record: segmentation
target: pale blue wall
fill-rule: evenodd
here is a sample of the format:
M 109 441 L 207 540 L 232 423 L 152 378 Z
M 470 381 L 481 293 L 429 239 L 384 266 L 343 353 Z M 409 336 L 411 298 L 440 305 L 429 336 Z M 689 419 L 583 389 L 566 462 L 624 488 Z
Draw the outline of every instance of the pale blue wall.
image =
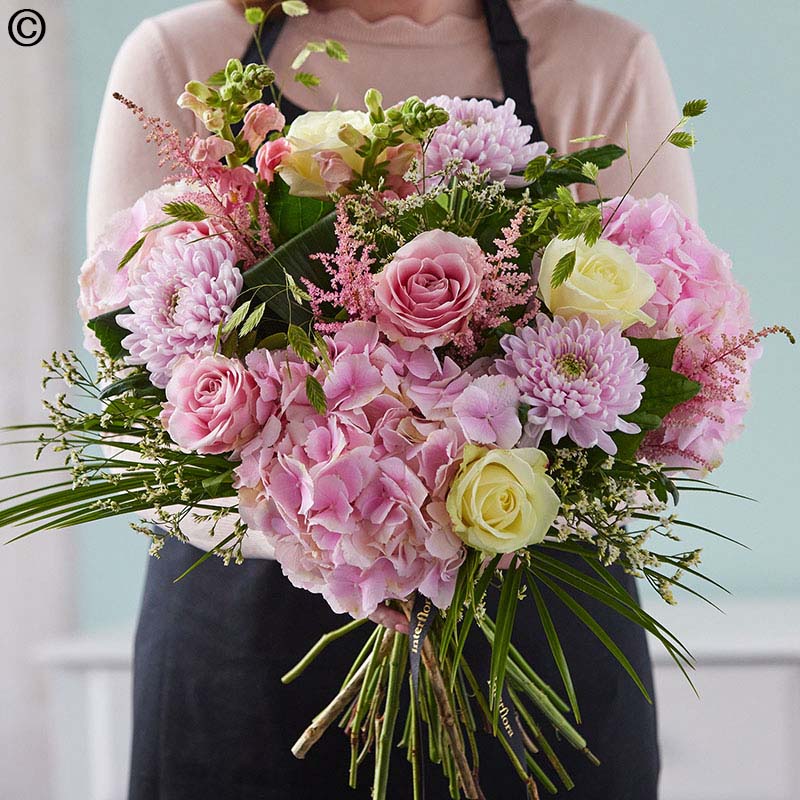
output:
M 695 128 L 701 141 L 695 156 L 702 221 L 711 237 L 732 253 L 739 278 L 752 290 L 754 315 L 759 323 L 782 322 L 800 332 L 797 232 L 798 228 L 793 175 L 796 170 L 798 116 L 800 5 L 796 0 L 772 0 L 768 5 L 717 0 L 653 0 L 646 4 L 632 0 L 603 0 L 594 4 L 634 20 L 656 34 L 680 100 L 703 96 L 711 100 L 712 110 Z M 764 359 L 757 365 L 754 382 L 755 401 L 745 436 L 728 450 L 727 463 L 715 474 L 719 484 L 760 499 L 758 505 L 732 500 L 686 498 L 681 510 L 685 518 L 703 521 L 749 544 L 752 553 L 716 541 L 707 542 L 706 570 L 743 596 L 798 593 L 795 506 L 798 495 L 798 454 L 800 447 L 797 419 L 799 353 L 778 339 L 768 342 Z M 82 0 L 72 4 L 76 108 L 76 198 L 83 197 L 94 126 L 110 62 L 123 36 L 143 17 L 176 5 L 165 0 L 144 0 L 129 4 Z M 120 523 L 100 525 L 81 534 L 80 585 L 81 620 L 87 629 L 129 621 L 136 609 L 145 561 L 145 542 Z M 78 220 L 75 242 L 75 270 L 83 250 L 82 220 Z

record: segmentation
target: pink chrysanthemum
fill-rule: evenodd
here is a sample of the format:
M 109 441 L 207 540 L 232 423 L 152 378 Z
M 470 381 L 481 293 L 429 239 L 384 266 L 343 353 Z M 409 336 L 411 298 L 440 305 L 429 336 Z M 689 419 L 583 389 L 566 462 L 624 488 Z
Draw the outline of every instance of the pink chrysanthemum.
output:
M 522 177 L 510 174 L 522 171 L 531 160 L 547 153 L 547 144 L 543 142 L 530 142 L 532 127 L 523 125 L 515 113 L 515 102 L 509 98 L 501 106 L 496 106 L 489 100 L 452 98 L 445 96 L 435 96 L 425 102 L 438 105 L 448 111 L 450 118 L 447 123 L 435 129 L 425 153 L 425 172 L 429 175 L 438 172 L 451 160 L 460 160 L 465 168 L 473 164 L 481 171 L 488 171 L 491 180 L 505 182 L 507 186 L 518 186 L 524 183 Z
M 146 365 L 154 385 L 163 388 L 167 385 L 175 360 L 184 354 L 193 355 L 214 346 L 218 325 L 231 315 L 233 306 L 242 288 L 242 275 L 234 265 L 235 254 L 232 247 L 222 236 L 194 241 L 169 236 L 161 246 L 150 253 L 148 270 L 139 283 L 129 289 L 131 314 L 118 314 L 117 322 L 132 333 L 123 340 L 123 345 L 129 352 L 125 362 L 131 365 Z
M 551 320 L 543 314 L 538 314 L 533 327 L 519 328 L 516 335 L 507 335 L 500 341 L 507 357 L 496 362 L 498 372 L 515 379 L 523 402 L 530 406 L 525 433 L 537 445 L 545 431 L 549 431 L 554 444 L 566 436 L 582 448 L 597 446 L 613 455 L 618 449 L 609 433 L 618 430 L 627 433 L 639 433 L 639 427 L 621 418 L 639 408 L 643 392 L 642 382 L 648 370 L 637 350 L 621 333 L 617 325 L 602 327 L 596 320 L 577 317 L 567 321 L 559 317 Z
M 614 199 L 605 205 L 604 219 L 609 221 L 603 236 L 627 250 L 655 280 L 658 289 L 643 311 L 657 320 L 652 328 L 637 325 L 627 331 L 629 335 L 657 338 L 681 336 L 682 340 L 673 364 L 675 370 L 701 383 L 703 389 L 697 397 L 679 406 L 666 417 L 661 428 L 647 434 L 641 455 L 672 465 L 713 469 L 721 463 L 724 445 L 739 435 L 749 403 L 749 383 L 752 364 L 760 355 L 759 337 L 750 336 L 752 323 L 747 292 L 733 278 L 730 257 L 710 242 L 701 228 L 684 214 L 676 204 L 662 194 L 644 199 L 625 198 L 612 218 L 619 201 Z

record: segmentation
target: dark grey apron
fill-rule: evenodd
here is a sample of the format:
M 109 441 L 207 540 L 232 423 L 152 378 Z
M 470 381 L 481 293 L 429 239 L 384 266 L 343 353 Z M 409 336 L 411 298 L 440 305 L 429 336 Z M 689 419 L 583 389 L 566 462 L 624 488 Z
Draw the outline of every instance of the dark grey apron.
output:
M 199 550 L 171 539 L 165 546 L 160 559 L 150 559 L 136 638 L 134 668 L 134 726 L 129 800 L 286 800 L 369 799 L 369 765 L 365 765 L 359 790 L 347 789 L 348 739 L 334 728 L 300 762 L 291 755 L 290 746 L 314 716 L 336 692 L 366 634 L 335 643 L 296 683 L 283 687 L 278 680 L 323 633 L 344 623 L 319 596 L 292 587 L 276 562 L 255 560 L 226 568 L 218 558 L 211 559 L 178 584 L 172 582 L 201 555 Z M 552 595 L 550 609 L 571 668 L 584 719 L 581 730 L 603 765 L 595 767 L 564 743 L 556 743 L 557 751 L 577 785 L 569 795 L 574 800 L 656 800 L 659 764 L 655 712 L 603 645 Z M 486 20 L 506 97 L 513 97 L 522 122 L 533 127 L 533 141 L 542 139 L 528 77 L 527 45 L 505 0 L 484 0 Z M 643 630 L 583 596 L 579 600 L 612 635 L 652 691 L 651 667 Z M 525 800 L 525 791 L 496 741 L 482 737 L 480 775 L 487 800 Z M 560 688 L 560 679 L 533 605 L 525 602 L 518 612 L 514 643 L 552 686 Z M 402 751 L 397 752 L 390 784 L 390 800 L 411 800 L 410 768 Z M 438 766 L 426 769 L 427 797 L 442 800 L 449 796 Z M 283 18 L 264 29 L 261 46 L 267 57 L 280 33 Z M 304 111 L 284 98 L 281 108 L 289 122 Z M 470 655 L 476 661 L 486 657 L 476 632 Z M 615 569 L 615 575 L 635 595 L 635 581 Z M 253 44 L 242 59 L 247 63 L 261 60 Z M 564 557 L 579 569 L 582 564 Z

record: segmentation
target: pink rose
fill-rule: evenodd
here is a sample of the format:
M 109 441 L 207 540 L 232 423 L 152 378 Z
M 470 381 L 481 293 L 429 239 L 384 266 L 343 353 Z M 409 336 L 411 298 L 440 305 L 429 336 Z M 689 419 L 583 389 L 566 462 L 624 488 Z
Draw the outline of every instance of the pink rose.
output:
M 375 298 L 379 308 L 377 321 L 382 331 L 405 350 L 413 351 L 423 346 L 433 349 L 448 342 L 465 329 L 478 296 L 485 267 L 484 255 L 474 240 L 437 229 L 422 233 L 398 250 L 392 260 L 375 278 Z
M 161 415 L 161 421 L 175 443 L 185 450 L 205 454 L 218 454 L 237 450 L 257 435 L 263 422 L 258 412 L 259 388 L 254 378 L 239 361 L 219 355 L 200 355 L 190 358 L 184 358 L 178 362 L 166 387 L 167 400 Z
M 252 152 L 256 151 L 270 132 L 284 129 L 286 122 L 285 117 L 274 104 L 259 103 L 252 106 L 247 112 L 244 118 L 242 133 L 243 137 L 248 143 Z
M 217 136 L 210 136 L 203 139 L 198 139 L 193 146 L 189 156 L 193 161 L 200 162 L 208 161 L 215 162 L 219 161 L 224 157 L 234 152 L 234 145 L 230 142 Z
M 290 144 L 286 138 L 281 137 L 267 142 L 259 149 L 256 155 L 256 165 L 259 176 L 268 183 L 271 183 L 274 179 L 275 172 L 285 156 L 291 152 Z
M 345 161 L 340 153 L 330 150 L 323 150 L 313 155 L 313 160 L 317 163 L 326 192 L 335 192 L 344 185 L 352 180 L 355 174 L 353 170 Z

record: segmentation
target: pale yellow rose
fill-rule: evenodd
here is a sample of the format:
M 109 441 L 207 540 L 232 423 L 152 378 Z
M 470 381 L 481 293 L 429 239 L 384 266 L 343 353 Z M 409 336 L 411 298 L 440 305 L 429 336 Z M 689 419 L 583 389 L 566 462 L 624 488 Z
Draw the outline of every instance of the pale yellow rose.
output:
M 282 159 L 278 172 L 290 187 L 290 193 L 296 196 L 325 197 L 327 193 L 324 180 L 320 173 L 320 166 L 314 156 L 323 151 L 337 153 L 356 173 L 360 173 L 364 160 L 357 155 L 353 146 L 346 143 L 339 138 L 339 132 L 346 124 L 362 134 L 370 133 L 372 127 L 366 112 L 333 110 L 325 112 L 308 112 L 296 118 L 290 126 L 286 137 L 291 148 L 290 153 Z
M 560 499 L 553 490 L 553 479 L 546 474 L 547 458 L 543 452 L 534 448 L 521 448 L 509 450 L 483 448 L 472 445 L 466 445 L 461 466 L 447 495 L 446 506 L 456 533 L 466 544 L 487 553 L 509 553 L 542 541 L 557 515 L 560 505 Z
M 641 309 L 657 290 L 654 280 L 643 268 L 639 266 L 628 252 L 614 243 L 601 239 L 590 248 L 582 238 L 569 240 L 555 239 L 547 246 L 543 255 L 539 280 L 540 292 L 546 306 L 554 314 L 569 319 L 584 313 L 604 325 L 613 322 L 621 322 L 623 330 L 638 322 L 650 326 L 656 321 Z M 559 260 L 574 250 L 576 254 L 575 268 L 569 278 L 555 289 L 551 285 L 553 272 Z

